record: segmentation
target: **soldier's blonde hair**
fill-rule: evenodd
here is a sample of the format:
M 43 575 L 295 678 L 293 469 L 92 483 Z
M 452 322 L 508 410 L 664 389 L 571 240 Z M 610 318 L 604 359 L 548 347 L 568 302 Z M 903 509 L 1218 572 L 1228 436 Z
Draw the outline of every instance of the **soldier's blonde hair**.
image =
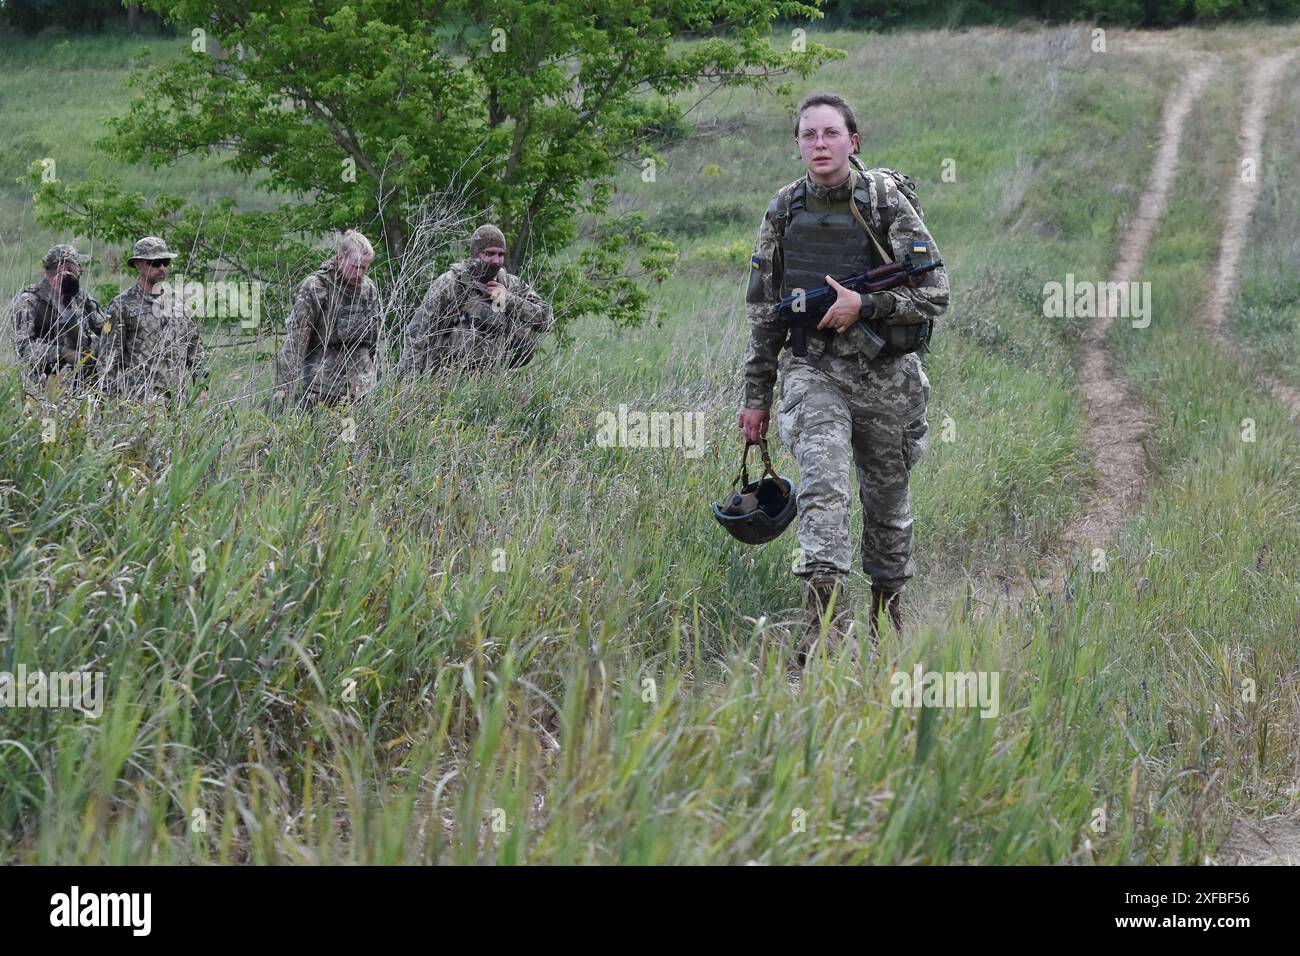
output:
M 364 235 L 359 232 L 349 229 L 341 236 L 338 248 L 339 256 L 346 256 L 353 253 L 360 261 L 370 262 L 374 260 L 375 254 L 372 244 Z

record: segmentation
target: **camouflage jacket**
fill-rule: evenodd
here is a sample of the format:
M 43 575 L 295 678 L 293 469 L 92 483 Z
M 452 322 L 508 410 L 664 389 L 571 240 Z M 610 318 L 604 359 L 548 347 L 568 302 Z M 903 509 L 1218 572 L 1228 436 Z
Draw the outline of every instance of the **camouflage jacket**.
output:
M 358 398 L 374 387 L 377 380 L 376 352 L 380 326 L 379 294 L 375 283 L 367 277 L 358 284 L 349 283 L 338 271 L 336 259 L 330 259 L 299 285 L 286 326 L 286 334 L 275 361 L 275 382 L 277 394 L 282 398 L 292 397 L 299 402 L 332 404 Z
M 542 337 L 554 326 L 552 307 L 523 279 L 500 269 L 495 278 L 508 292 L 501 309 L 494 309 L 487 294 L 477 286 L 469 270 L 470 261 L 461 261 L 434 280 L 405 332 L 400 370 L 403 374 L 423 372 L 446 366 L 477 369 L 498 365 L 514 368 L 529 364 Z
M 180 291 L 163 285 L 158 293 L 145 293 L 137 283 L 112 300 L 101 338 L 98 359 L 98 371 L 103 391 L 138 400 L 164 396 L 181 401 L 189 394 L 192 385 L 202 388 L 208 374 L 199 328 Z
M 768 208 L 756 238 L 753 263 L 760 270 L 761 302 L 747 303 L 750 337 L 745 359 L 744 408 L 770 409 L 781 354 L 787 331 L 775 308 L 781 298 L 783 252 L 774 223 L 775 213 L 787 194 L 801 181 L 797 180 L 779 189 Z M 946 269 L 940 267 L 926 274 L 916 288 L 906 287 L 873 294 L 874 318 L 889 323 L 917 323 L 937 320 L 946 310 L 950 300 Z M 893 217 L 886 237 L 879 208 L 876 177 L 866 177 L 870 198 L 870 225 L 884 240 L 894 258 L 899 259 L 914 249 L 914 243 L 926 243 L 931 257 L 941 258 L 932 236 L 910 202 L 900 193 L 891 179 L 885 175 L 886 195 L 882 201 Z M 806 179 L 807 192 L 828 202 L 852 201 L 849 182 L 829 189 Z M 800 359 L 787 352 L 786 362 L 816 361 L 814 357 Z M 847 347 L 847 340 L 835 344 L 838 351 Z M 894 359 L 865 360 L 887 362 Z
M 21 290 L 10 305 L 10 328 L 15 348 L 28 383 L 38 385 L 48 376 L 62 369 L 76 366 L 84 360 L 93 359 L 95 344 L 105 320 L 105 313 L 97 303 L 83 292 L 79 292 L 64 306 L 47 280 L 43 280 Z

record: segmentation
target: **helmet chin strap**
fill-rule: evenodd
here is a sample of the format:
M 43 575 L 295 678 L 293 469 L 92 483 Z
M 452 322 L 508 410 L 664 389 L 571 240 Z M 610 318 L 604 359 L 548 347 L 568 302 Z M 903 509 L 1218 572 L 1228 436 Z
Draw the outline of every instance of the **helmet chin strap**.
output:
M 761 544 L 776 538 L 787 528 L 797 514 L 797 490 L 790 480 L 780 477 L 772 466 L 765 438 L 757 442 L 746 442 L 738 474 L 733 481 L 731 491 L 712 506 L 713 516 L 731 536 L 747 544 Z M 750 481 L 747 463 L 749 449 L 758 444 L 763 461 L 764 471 L 757 482 Z

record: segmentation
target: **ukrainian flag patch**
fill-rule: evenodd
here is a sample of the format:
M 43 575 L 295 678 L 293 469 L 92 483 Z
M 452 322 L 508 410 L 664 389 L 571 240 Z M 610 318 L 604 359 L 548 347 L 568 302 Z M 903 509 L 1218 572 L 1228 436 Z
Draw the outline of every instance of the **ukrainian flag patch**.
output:
M 751 259 L 752 268 L 757 269 L 761 269 L 761 259 L 757 256 L 753 256 Z
M 914 241 L 912 245 L 912 253 L 924 254 L 928 252 L 928 246 L 926 242 L 920 241 Z

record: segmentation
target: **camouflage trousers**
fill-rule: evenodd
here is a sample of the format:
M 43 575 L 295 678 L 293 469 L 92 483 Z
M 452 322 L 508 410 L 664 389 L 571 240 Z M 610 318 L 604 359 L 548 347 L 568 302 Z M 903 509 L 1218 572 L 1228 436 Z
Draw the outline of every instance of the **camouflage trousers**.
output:
M 929 438 L 925 414 L 931 387 L 916 354 L 872 360 L 834 344 L 819 356 L 810 348 L 808 360 L 782 354 L 782 395 L 777 417 L 781 438 L 792 451 L 798 465 L 799 553 L 793 572 L 801 577 L 849 574 L 851 563 L 851 474 L 856 469 L 863 518 L 861 549 L 863 569 L 876 587 L 899 591 L 916 572 L 913 557 L 913 524 L 908 489 L 911 468 L 922 458 Z

